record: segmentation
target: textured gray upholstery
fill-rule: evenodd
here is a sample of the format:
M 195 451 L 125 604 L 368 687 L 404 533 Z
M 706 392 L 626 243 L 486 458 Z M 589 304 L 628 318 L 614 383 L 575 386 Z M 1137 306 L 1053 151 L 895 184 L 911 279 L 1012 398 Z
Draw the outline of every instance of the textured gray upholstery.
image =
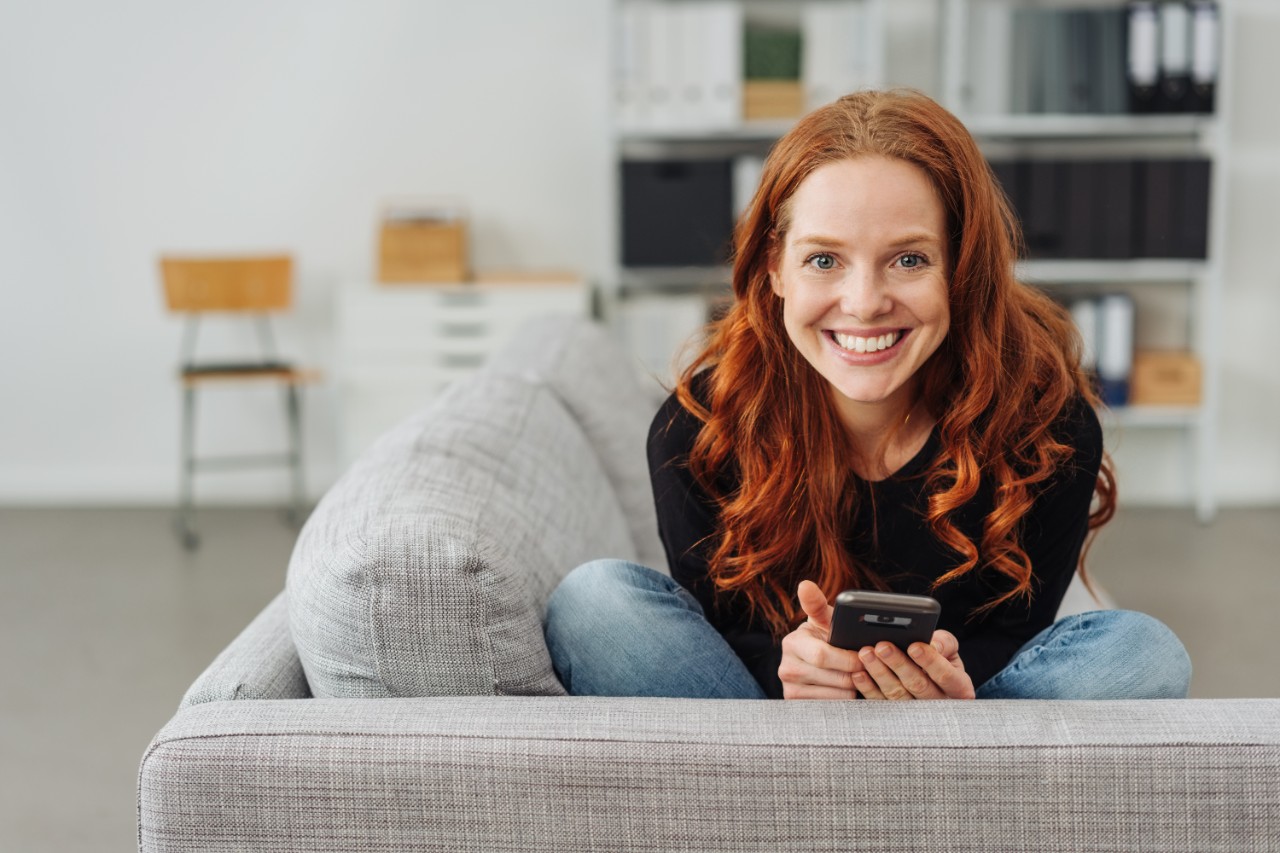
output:
M 301 533 L 290 562 L 288 582 L 291 633 L 315 696 L 368 697 L 474 694 L 564 694 L 552 670 L 540 627 L 545 601 L 562 576 L 581 563 L 597 557 L 637 557 L 623 513 L 595 453 L 572 417 L 543 383 L 484 370 L 472 380 L 453 386 L 432 405 L 379 440 L 325 496 Z
M 209 666 L 142 759 L 138 792 L 139 845 L 142 851 L 703 851 L 1280 851 L 1280 700 L 1101 702 L 750 702 L 473 695 L 376 698 L 394 694 L 554 692 L 537 623 L 547 592 L 579 558 L 634 554 L 648 524 L 621 509 L 648 485 L 636 430 L 608 425 L 621 416 L 647 424 L 654 404 L 623 380 L 573 383 L 575 374 L 612 376 L 625 360 L 592 329 L 561 323 L 532 328 L 512 350 L 514 361 L 495 366 L 385 437 L 331 490 L 300 538 L 285 598 L 278 598 Z M 305 677 L 349 698 L 309 698 Z M 1089 609 L 1087 594 L 1078 586 L 1063 610 Z
M 1278 701 L 807 703 L 508 697 L 219 703 L 186 710 L 158 735 L 142 765 L 139 832 L 142 850 L 544 851 L 783 850 L 842 851 L 1240 851 L 1273 849 L 1280 838 Z

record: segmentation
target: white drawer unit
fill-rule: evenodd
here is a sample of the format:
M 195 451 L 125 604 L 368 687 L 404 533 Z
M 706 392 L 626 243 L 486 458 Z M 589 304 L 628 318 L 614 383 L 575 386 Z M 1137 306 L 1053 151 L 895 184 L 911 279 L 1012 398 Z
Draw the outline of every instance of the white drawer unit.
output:
M 506 344 L 526 321 L 541 315 L 590 316 L 592 294 L 583 279 L 576 277 L 550 278 L 542 275 L 532 282 L 515 276 L 454 285 L 388 285 L 363 282 L 339 288 L 335 306 L 338 381 L 340 391 L 339 442 L 345 466 L 377 437 L 426 404 L 449 383 L 464 378 L 483 365 L 492 353 Z

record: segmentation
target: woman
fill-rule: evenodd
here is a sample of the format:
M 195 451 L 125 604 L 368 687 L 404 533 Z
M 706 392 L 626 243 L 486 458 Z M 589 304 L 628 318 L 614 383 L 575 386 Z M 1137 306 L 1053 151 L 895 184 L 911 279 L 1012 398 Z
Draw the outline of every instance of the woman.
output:
M 660 529 L 674 577 L 620 561 L 596 561 L 571 572 L 550 600 L 546 630 L 554 665 L 570 693 L 745 698 L 1126 698 L 1186 696 L 1191 666 L 1178 638 L 1153 618 L 1127 611 L 1101 611 L 1053 621 L 1089 534 L 1114 513 L 1115 492 L 1088 381 L 1079 368 L 1079 344 L 1066 313 L 1043 294 L 1013 279 L 1018 227 L 972 137 L 952 115 L 920 93 L 864 91 L 813 112 L 777 143 L 766 163 L 759 190 L 735 232 L 734 303 L 656 417 L 649 438 L 650 463 Z M 931 643 L 843 650 L 828 644 L 833 598 L 846 587 L 933 595 L 943 606 Z

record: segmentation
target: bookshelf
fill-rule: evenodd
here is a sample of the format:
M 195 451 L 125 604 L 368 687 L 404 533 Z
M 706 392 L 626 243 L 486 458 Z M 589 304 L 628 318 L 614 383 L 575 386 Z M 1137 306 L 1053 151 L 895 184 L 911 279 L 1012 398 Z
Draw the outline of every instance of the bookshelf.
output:
M 1203 257 L 1171 257 L 1154 251 L 1115 256 L 1034 257 L 1018 266 L 1020 276 L 1065 300 L 1125 292 L 1180 303 L 1184 326 L 1161 335 L 1160 347 L 1172 336 L 1198 360 L 1201 371 L 1200 405 L 1125 405 L 1103 411 L 1104 426 L 1131 446 L 1153 432 L 1182 434 L 1176 462 L 1185 472 L 1198 519 L 1208 522 L 1217 511 L 1213 466 L 1220 392 L 1220 334 L 1226 213 L 1226 127 L 1231 86 L 1223 63 L 1212 113 L 1127 113 L 1115 90 L 1092 90 L 1085 106 L 1102 105 L 1098 110 L 1051 111 L 1053 96 L 1033 110 L 1014 108 L 1028 97 L 1012 68 L 1015 62 L 1047 64 L 1055 60 L 1015 47 L 1011 39 L 1018 10 L 1110 10 L 1117 15 L 1127 8 L 1124 0 L 936 0 L 938 85 L 930 92 L 963 120 L 993 163 L 1001 158 L 1049 160 L 1207 161 L 1210 175 Z M 619 92 L 614 135 L 613 270 L 601 293 L 600 309 L 652 375 L 669 380 L 666 358 L 697 326 L 701 307 L 728 295 L 730 269 L 712 248 L 696 263 L 686 258 L 629 258 L 626 246 L 630 192 L 624 172 L 625 163 L 729 159 L 734 216 L 753 183 L 751 169 L 737 166 L 754 158 L 761 161 L 774 141 L 791 127 L 793 118 L 748 118 L 740 109 L 717 112 L 715 119 L 638 121 L 633 107 L 622 103 L 635 96 L 645 60 L 656 56 L 639 50 L 627 32 L 635 22 L 635 8 L 686 9 L 713 4 L 740 34 L 753 24 L 805 30 L 804 8 L 861 6 L 859 78 L 844 90 L 889 85 L 890 7 L 886 0 L 812 0 L 802 3 L 768 0 L 614 0 Z M 1231 44 L 1231 16 L 1223 9 L 1218 45 Z M 628 324 L 628 310 L 639 305 L 640 323 Z M 1107 73 L 1126 73 L 1125 64 L 1112 60 Z M 731 89 L 743 101 L 744 81 L 738 78 Z M 721 222 L 722 238 L 728 238 L 731 217 Z M 1171 440 L 1160 438 L 1152 446 L 1171 448 Z M 670 309 L 670 323 L 660 320 L 664 305 Z M 912 39 L 912 50 L 930 40 Z M 803 111 L 817 105 L 809 98 Z
M 731 276 L 727 261 L 733 221 L 754 188 L 764 159 L 773 143 L 810 109 L 853 89 L 882 86 L 885 81 L 885 0 L 613 0 L 615 79 L 612 275 L 601 289 L 600 310 L 638 359 L 641 373 L 668 384 L 672 375 L 672 356 L 703 324 L 716 301 L 728 296 Z M 689 200 L 719 196 L 719 208 L 699 213 L 703 221 L 666 223 L 668 213 L 687 207 L 676 184 L 687 179 Z M 681 234 L 695 232 L 708 220 L 701 245 L 688 245 Z M 647 240 L 637 242 L 636 233 L 652 231 Z M 673 187 L 659 187 L 665 177 Z M 691 109 L 688 99 L 703 106 Z
M 1157 288 L 1182 300 L 1187 321 L 1186 343 L 1201 367 L 1200 405 L 1124 405 L 1103 412 L 1104 430 L 1123 433 L 1127 442 L 1141 441 L 1148 431 L 1182 431 L 1186 437 L 1181 464 L 1188 474 L 1197 517 L 1203 522 L 1211 521 L 1217 510 L 1214 476 L 1221 359 L 1220 320 L 1223 297 L 1222 256 L 1225 243 L 1227 150 L 1223 136 L 1231 86 L 1221 62 L 1213 113 L 1126 114 L 1115 111 L 1114 93 L 1095 102 L 1111 104 L 1107 111 L 1079 112 L 1019 110 L 1018 78 L 1035 77 L 1038 67 L 1055 62 L 1052 48 L 1030 59 L 1019 57 L 1012 36 L 1030 17 L 1079 14 L 1083 4 L 1046 0 L 940 0 L 943 103 L 959 116 L 987 152 L 1020 157 L 1202 158 L 1208 161 L 1210 176 L 1204 258 L 1137 257 L 1116 259 L 1077 258 L 1026 260 L 1018 267 L 1022 278 L 1068 300 L 1072 294 L 1125 293 Z M 1094 2 L 1087 7 L 1117 16 L 1128 13 L 1125 2 Z M 1231 42 L 1231 15 L 1219 14 L 1218 49 Z M 993 96 L 989 81 L 1002 77 L 1013 81 Z M 1055 103 L 1051 94 L 1044 99 L 1050 107 Z M 1140 329 L 1136 346 L 1143 346 Z

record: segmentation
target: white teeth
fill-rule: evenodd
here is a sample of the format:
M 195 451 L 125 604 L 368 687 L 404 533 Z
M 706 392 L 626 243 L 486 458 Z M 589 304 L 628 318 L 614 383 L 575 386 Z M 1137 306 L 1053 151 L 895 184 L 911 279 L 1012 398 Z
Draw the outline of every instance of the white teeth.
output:
M 894 345 L 900 337 L 900 333 L 893 332 L 875 337 L 860 337 L 837 332 L 833 332 L 833 336 L 838 345 L 845 349 L 860 353 L 873 353 L 885 349 Z

